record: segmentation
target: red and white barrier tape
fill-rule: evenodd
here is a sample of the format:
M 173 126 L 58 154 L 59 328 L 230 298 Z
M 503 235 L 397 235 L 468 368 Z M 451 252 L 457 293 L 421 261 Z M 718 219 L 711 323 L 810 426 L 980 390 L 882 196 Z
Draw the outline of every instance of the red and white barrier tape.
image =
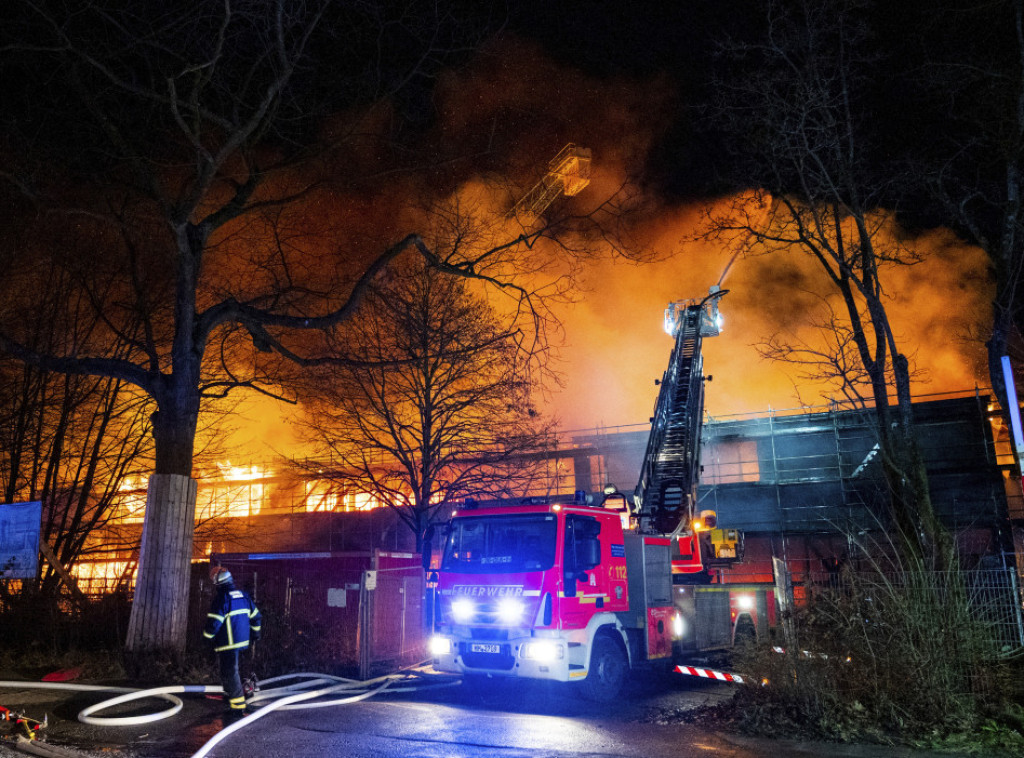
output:
M 737 683 L 743 683 L 749 679 L 737 674 L 682 665 L 679 665 L 674 669 L 679 673 L 722 681 Z

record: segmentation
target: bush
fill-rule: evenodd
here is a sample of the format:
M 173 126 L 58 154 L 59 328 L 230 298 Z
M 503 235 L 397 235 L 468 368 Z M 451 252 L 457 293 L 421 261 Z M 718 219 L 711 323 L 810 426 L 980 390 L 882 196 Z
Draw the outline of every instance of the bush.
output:
M 972 743 L 998 742 L 1001 750 L 1024 748 L 1021 738 L 1021 666 L 1001 649 L 1002 629 L 992 608 L 993 599 L 1013 605 L 1012 595 L 993 592 L 983 573 L 958 571 L 933 572 L 917 567 L 861 573 L 845 572 L 836 586 L 810 595 L 805 605 L 792 613 L 793 642 L 784 652 L 777 652 L 765 643 L 755 643 L 736 650 L 735 668 L 767 679 L 767 685 L 746 687 L 736 702 L 742 726 L 764 733 L 802 733 L 820 738 L 841 741 L 861 740 L 924 745 L 951 745 L 963 750 Z
M 123 642 L 130 612 L 130 600 L 122 593 L 113 593 L 93 601 L 81 608 L 68 598 L 37 593 L 21 593 L 7 598 L 0 616 L 5 648 L 25 653 L 59 655 L 68 650 L 117 650 Z

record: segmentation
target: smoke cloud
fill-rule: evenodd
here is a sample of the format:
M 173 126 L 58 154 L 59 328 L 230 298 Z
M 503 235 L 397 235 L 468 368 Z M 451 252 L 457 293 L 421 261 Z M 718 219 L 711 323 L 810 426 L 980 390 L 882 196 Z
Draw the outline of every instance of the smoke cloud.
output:
M 542 410 L 558 418 L 563 430 L 647 423 L 673 343 L 662 330 L 662 314 L 669 301 L 702 298 L 724 275 L 723 334 L 705 342 L 705 373 L 715 377 L 707 387 L 706 410 L 716 416 L 821 403 L 820 388 L 809 383 L 794 387 L 794 368 L 762 359 L 755 346 L 776 333 L 815 344 L 814 317 L 829 283 L 808 257 L 789 253 L 734 259 L 733 250 L 693 238 L 702 220 L 702 206 L 671 207 L 651 194 L 644 195 L 631 232 L 647 254 L 633 261 L 610 257 L 600 248 L 581 265 L 575 302 L 559 306 L 556 312 L 565 329 L 558 353 L 565 386 L 548 388 Z M 594 205 L 640 177 L 652 147 L 667 126 L 674 95 L 665 82 L 592 78 L 545 58 L 537 47 L 509 37 L 491 44 L 464 70 L 448 73 L 439 82 L 434 96 L 438 119 L 426 140 L 440 155 L 458 145 L 463 155 L 477 156 L 426 182 L 421 179 L 391 180 L 388 190 L 348 187 L 338 191 L 337 203 L 366 209 L 367 197 L 379 199 L 391 223 L 417 224 L 416 211 L 401 212 L 395 195 L 480 195 L 484 187 L 501 194 L 486 203 L 494 208 L 507 207 L 516 187 L 528 187 L 542 175 L 549 160 L 569 141 L 593 150 L 593 182 L 574 202 Z M 921 264 L 891 271 L 885 280 L 898 339 L 922 374 L 914 390 L 920 393 L 954 392 L 987 385 L 983 344 L 989 315 L 990 285 L 984 253 L 960 243 L 951 233 L 939 229 L 908 241 L 923 257 Z M 249 451 L 277 442 L 276 449 L 296 444 L 286 420 L 291 408 L 252 398 L 242 406 L 237 442 Z M 357 218 L 348 214 L 351 235 L 359 234 Z M 383 214 L 359 212 L 362 217 L 381 219 Z M 380 227 L 369 238 L 383 242 Z M 500 172 L 508 183 L 493 181 Z

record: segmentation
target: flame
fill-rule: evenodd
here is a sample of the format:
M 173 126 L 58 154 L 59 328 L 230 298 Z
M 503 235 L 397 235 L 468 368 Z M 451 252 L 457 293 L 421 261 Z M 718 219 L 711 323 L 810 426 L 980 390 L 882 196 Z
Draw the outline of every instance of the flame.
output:
M 330 487 L 331 483 L 322 480 L 306 481 L 304 485 L 305 493 L 305 511 L 310 512 L 322 511 L 329 512 L 337 510 L 341 496 Z
M 381 507 L 385 505 L 378 498 L 367 493 L 339 490 L 330 480 L 309 480 L 304 483 L 304 508 L 306 512 L 366 511 Z
M 233 466 L 229 459 L 215 464 L 220 475 L 219 479 L 208 479 L 197 493 L 196 513 L 198 519 L 223 518 L 238 518 L 258 515 L 264 508 L 264 500 L 268 492 L 266 480 L 273 475 L 271 470 L 259 465 Z
M 70 572 L 75 579 L 79 589 L 87 595 L 100 595 L 112 592 L 125 577 L 125 573 L 128 567 L 127 561 L 77 561 L 70 566 Z M 129 584 L 134 584 L 135 569 L 132 573 L 131 577 L 127 577 Z
M 229 460 L 222 462 L 217 462 L 216 465 L 220 473 L 223 480 L 230 481 L 253 481 L 266 478 L 272 476 L 272 472 L 257 465 L 243 466 L 233 466 Z
M 118 489 L 120 494 L 114 513 L 114 520 L 124 523 L 142 523 L 144 518 L 147 495 L 145 478 L 141 475 L 129 475 L 123 479 Z

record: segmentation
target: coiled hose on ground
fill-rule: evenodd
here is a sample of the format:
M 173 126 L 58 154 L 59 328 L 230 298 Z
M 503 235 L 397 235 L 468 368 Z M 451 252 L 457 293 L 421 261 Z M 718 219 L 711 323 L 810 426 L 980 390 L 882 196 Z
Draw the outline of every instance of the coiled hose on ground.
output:
M 430 688 L 450 686 L 459 682 L 459 678 L 439 675 L 425 675 L 410 669 L 365 681 L 354 680 L 320 673 L 293 673 L 260 681 L 261 688 L 247 702 L 258 709 L 218 732 L 191 757 L 203 758 L 219 743 L 235 732 L 276 710 L 315 708 L 343 705 L 367 699 L 385 690 L 393 692 L 417 691 Z M 0 688 L 41 689 L 87 692 L 118 692 L 122 694 L 87 707 L 78 714 L 78 720 L 86 724 L 102 726 L 124 726 L 145 724 L 175 716 L 184 706 L 178 694 L 223 694 L 221 686 L 201 685 L 174 685 L 145 689 L 52 682 L 0 681 Z M 168 702 L 171 706 L 155 713 L 133 716 L 99 716 L 95 714 L 118 705 L 153 697 Z

